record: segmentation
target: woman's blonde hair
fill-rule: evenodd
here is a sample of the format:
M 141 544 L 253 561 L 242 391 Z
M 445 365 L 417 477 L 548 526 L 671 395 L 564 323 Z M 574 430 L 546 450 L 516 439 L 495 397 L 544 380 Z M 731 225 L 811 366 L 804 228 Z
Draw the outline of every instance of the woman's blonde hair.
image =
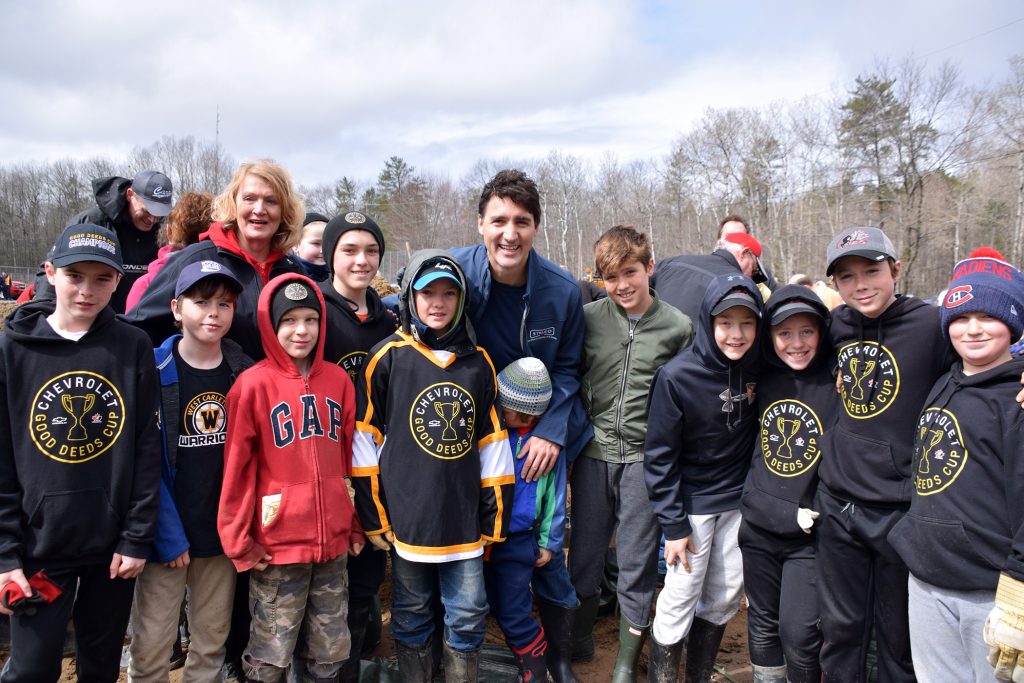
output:
M 233 231 L 237 229 L 237 208 L 236 197 L 247 175 L 253 175 L 268 183 L 276 192 L 281 208 L 281 222 L 271 241 L 271 249 L 286 253 L 299 242 L 301 235 L 301 226 L 305 213 L 302 196 L 296 192 L 289 174 L 285 169 L 272 160 L 262 160 L 241 164 L 226 188 L 214 199 L 213 218 L 223 222 L 226 230 Z

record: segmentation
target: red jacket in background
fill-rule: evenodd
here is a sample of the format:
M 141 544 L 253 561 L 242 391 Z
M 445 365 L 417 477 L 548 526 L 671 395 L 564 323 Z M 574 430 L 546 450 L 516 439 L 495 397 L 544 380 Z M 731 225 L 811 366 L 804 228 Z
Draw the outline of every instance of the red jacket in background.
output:
M 224 474 L 217 526 L 224 550 L 240 572 L 254 567 L 267 552 L 272 565 L 328 561 L 346 552 L 351 544 L 365 542 L 346 484 L 351 466 L 355 406 L 353 385 L 343 368 L 323 361 L 324 315 L 320 320 L 320 335 L 308 376 L 303 378 L 278 341 L 270 317 L 270 298 L 281 287 L 297 281 L 316 293 L 323 311 L 323 296 L 313 281 L 299 274 L 285 274 L 274 279 L 262 290 L 256 320 L 267 357 L 240 375 L 227 396 L 228 422 Z

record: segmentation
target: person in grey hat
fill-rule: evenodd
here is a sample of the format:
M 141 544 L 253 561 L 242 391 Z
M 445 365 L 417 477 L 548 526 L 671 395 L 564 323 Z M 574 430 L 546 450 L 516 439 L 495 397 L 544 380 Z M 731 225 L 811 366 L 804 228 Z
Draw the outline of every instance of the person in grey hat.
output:
M 92 184 L 96 205 L 71 217 L 65 225 L 94 224 L 111 229 L 116 233 L 121 244 L 125 273 L 109 303 L 117 313 L 125 312 L 127 297 L 133 283 L 147 272 L 149 264 L 157 258 L 158 252 L 157 236 L 160 230 L 153 230 L 170 212 L 173 206 L 173 189 L 171 181 L 164 173 L 152 170 L 143 170 L 132 179 L 116 176 L 94 178 Z M 52 291 L 37 291 L 36 298 L 52 298 Z

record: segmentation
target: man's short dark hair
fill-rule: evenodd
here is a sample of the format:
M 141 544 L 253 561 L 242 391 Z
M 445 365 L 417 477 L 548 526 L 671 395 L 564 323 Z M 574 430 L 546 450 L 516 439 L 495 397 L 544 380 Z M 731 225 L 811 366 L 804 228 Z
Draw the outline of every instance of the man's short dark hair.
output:
M 535 182 L 522 171 L 515 169 L 507 169 L 499 172 L 483 187 L 478 206 L 478 214 L 482 217 L 489 201 L 494 197 L 507 199 L 524 208 L 533 215 L 535 223 L 539 228 L 541 220 L 541 207 L 539 191 Z
M 720 220 L 718 238 L 722 239 L 722 230 L 725 225 L 730 222 L 738 222 L 742 224 L 746 233 L 751 234 L 750 227 L 745 218 L 737 214 L 729 214 Z

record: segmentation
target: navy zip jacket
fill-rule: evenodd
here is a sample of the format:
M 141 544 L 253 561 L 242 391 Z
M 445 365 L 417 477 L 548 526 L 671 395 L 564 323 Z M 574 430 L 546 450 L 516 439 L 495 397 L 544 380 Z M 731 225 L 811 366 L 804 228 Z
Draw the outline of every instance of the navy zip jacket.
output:
M 692 534 L 688 514 L 712 514 L 738 509 L 756 432 L 755 398 L 757 357 L 757 341 L 738 362 L 729 361 L 715 343 L 711 310 L 731 290 L 742 287 L 760 305 L 761 297 L 752 280 L 739 274 L 717 276 L 709 284 L 697 319 L 695 342 L 658 370 L 652 383 L 644 461 L 645 479 L 652 506 L 668 540 L 679 540 Z
M 912 465 L 915 494 L 908 513 L 895 525 L 887 538 L 917 579 L 945 589 L 995 591 L 1001 570 L 1019 581 L 1024 580 L 1024 415 L 1016 402 L 1024 361 L 1020 356 L 987 371 L 970 376 L 964 375 L 959 362 L 935 384 L 917 423 Z
M 835 421 L 839 407 L 831 365 L 833 357 L 828 335 L 829 311 L 813 291 L 801 285 L 786 285 L 775 292 L 767 304 L 760 332 L 762 359 L 757 395 L 757 403 L 760 419 L 751 468 L 746 481 L 740 510 L 746 523 L 783 537 L 800 538 L 805 534 L 797 523 L 798 507 L 811 508 L 817 484 L 823 437 Z M 808 304 L 817 311 L 820 332 L 818 346 L 812 363 L 803 370 L 792 370 L 776 353 L 771 335 L 771 317 L 782 305 L 797 302 Z
M 843 383 L 838 422 L 827 437 L 819 477 L 826 488 L 837 497 L 852 502 L 890 508 L 906 508 L 911 499 L 912 483 L 911 460 L 917 419 L 930 389 L 956 358 L 941 332 L 938 308 L 912 296 L 898 295 L 893 303 L 877 318 L 867 318 L 847 304 L 832 311 L 831 337 Z

